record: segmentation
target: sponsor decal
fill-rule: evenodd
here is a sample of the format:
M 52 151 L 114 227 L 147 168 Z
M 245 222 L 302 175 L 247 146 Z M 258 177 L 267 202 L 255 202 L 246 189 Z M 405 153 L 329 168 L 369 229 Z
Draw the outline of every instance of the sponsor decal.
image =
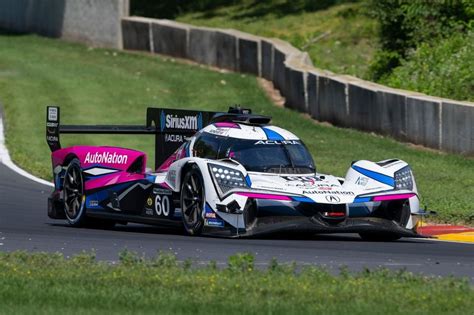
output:
M 89 204 L 88 206 L 91 207 L 95 207 L 99 205 L 98 201 L 96 200 L 91 200 L 90 199 Z
M 55 107 L 49 107 L 48 110 L 48 120 L 51 121 L 58 121 L 58 109 Z
M 182 135 L 170 134 L 165 134 L 165 142 L 180 142 L 178 143 L 184 142 L 184 137 Z
M 355 183 L 356 183 L 356 185 L 362 186 L 366 186 L 368 182 L 368 178 L 366 177 L 358 177 L 358 178 Z
M 219 135 L 223 135 L 227 133 L 228 131 L 227 129 L 217 128 L 219 129 L 214 129 L 208 130 L 208 132 L 214 134 Z
M 216 219 L 216 213 L 212 212 L 206 212 L 205 214 L 205 218 L 211 218 Z
M 58 142 L 59 140 L 60 139 L 56 136 L 49 136 L 48 134 L 47 139 L 47 141 L 54 142 Z
M 145 215 L 152 216 L 154 215 L 154 213 L 153 209 L 147 208 L 145 208 Z
M 254 145 L 276 145 L 285 144 L 296 145 L 301 144 L 300 141 L 294 140 L 260 140 L 256 142 L 255 141 Z
M 340 202 L 340 198 L 337 196 L 331 195 L 329 195 L 325 197 L 328 202 L 333 203 Z
M 155 199 L 155 211 L 158 216 L 163 216 L 168 217 L 170 214 L 171 207 L 169 197 L 168 195 L 161 196 L 156 194 Z
M 153 204 L 153 199 L 150 197 L 149 196 L 147 200 L 147 204 L 150 208 Z
M 153 191 L 154 194 L 167 195 L 172 195 L 172 192 L 169 190 L 158 188 L 154 188 Z
M 319 181 L 321 181 L 321 179 L 315 176 L 280 176 L 287 181 L 296 181 L 305 183 L 309 183 L 314 184 L 314 182 Z
M 46 125 L 47 127 L 56 128 L 58 127 L 58 123 L 51 122 L 47 122 Z
M 206 226 L 215 227 L 223 228 L 225 224 L 223 220 L 218 219 L 214 219 L 210 218 L 209 219 L 205 219 L 205 224 Z
M 128 159 L 128 155 L 122 155 L 118 154 L 115 152 L 111 153 L 109 152 L 105 152 L 101 153 L 97 152 L 94 153 L 88 152 L 85 159 L 84 163 L 98 163 L 119 164 L 126 164 Z
M 305 190 L 304 189 L 303 194 L 325 194 L 342 195 L 354 195 L 354 193 L 349 191 L 335 191 L 317 190 Z
M 177 115 L 167 114 L 165 118 L 165 127 L 169 129 L 177 129 L 194 130 L 198 130 L 198 115 L 194 116 L 188 116 L 180 117 Z

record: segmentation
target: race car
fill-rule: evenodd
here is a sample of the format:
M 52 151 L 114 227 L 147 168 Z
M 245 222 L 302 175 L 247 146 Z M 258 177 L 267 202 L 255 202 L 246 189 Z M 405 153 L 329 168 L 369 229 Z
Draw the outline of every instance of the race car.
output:
M 404 237 L 417 237 L 416 229 L 419 218 L 424 212 L 419 205 L 419 197 L 412 170 L 406 162 L 395 158 L 374 162 L 363 160 L 352 162 L 344 178 L 319 173 L 309 151 L 301 140 L 291 132 L 270 124 L 271 117 L 252 114 L 250 109 L 231 107 L 227 113 L 161 108 L 148 108 L 145 126 L 108 126 L 60 125 L 60 108 L 50 105 L 47 109 L 46 138 L 52 153 L 52 165 L 55 188 L 48 200 L 48 217 L 55 219 L 66 219 L 70 225 L 79 226 L 91 224 L 109 226 L 131 222 L 167 226 L 182 226 L 189 235 L 203 234 L 230 237 L 243 237 L 282 232 L 310 234 L 323 233 L 357 233 L 365 240 L 394 240 Z M 147 170 L 147 154 L 131 149 L 106 146 L 76 146 L 61 148 L 59 135 L 72 133 L 105 134 L 146 134 L 155 136 L 155 171 Z

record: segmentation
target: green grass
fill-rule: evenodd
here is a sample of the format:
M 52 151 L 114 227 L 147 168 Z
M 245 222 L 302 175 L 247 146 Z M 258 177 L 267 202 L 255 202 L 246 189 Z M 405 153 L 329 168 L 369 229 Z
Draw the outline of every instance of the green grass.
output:
M 188 13 L 178 16 L 175 20 L 196 25 L 223 28 L 231 28 L 266 37 L 275 37 L 288 41 L 298 48 L 309 53 L 313 62 L 316 67 L 339 73 L 352 75 L 362 78 L 366 77 L 369 64 L 378 46 L 377 24 L 375 20 L 368 17 L 365 13 L 364 3 L 349 3 L 330 6 L 326 9 L 309 12 L 303 10 L 292 13 L 289 7 L 285 11 L 285 4 L 292 3 L 285 0 L 263 1 L 258 2 L 246 0 L 233 5 L 224 6 L 210 11 Z
M 212 71 L 200 66 L 184 64 L 160 57 L 97 49 L 90 49 L 85 46 L 32 36 L 9 36 L 1 35 L 0 40 L 0 99 L 4 106 L 6 117 L 6 135 L 7 145 L 14 161 L 29 171 L 44 178 L 51 179 L 50 153 L 45 140 L 45 106 L 49 104 L 61 105 L 62 112 L 62 122 L 66 124 L 145 124 L 145 108 L 150 105 L 165 107 L 196 108 L 204 110 L 226 110 L 228 105 L 237 103 L 252 107 L 256 113 L 274 116 L 273 123 L 292 131 L 303 139 L 314 156 L 319 172 L 344 176 L 352 160 L 367 159 L 376 161 L 389 158 L 401 158 L 412 165 L 422 197 L 422 204 L 439 211 L 438 221 L 474 223 L 474 160 L 460 156 L 419 149 L 392 139 L 352 130 L 331 127 L 317 123 L 294 111 L 274 106 L 258 86 L 255 77 Z M 153 138 L 145 136 L 128 137 L 116 136 L 70 136 L 63 136 L 63 146 L 74 144 L 117 145 L 139 149 L 153 154 Z
M 120 262 L 114 265 L 102 262 L 96 262 L 93 255 L 83 254 L 67 260 L 60 254 L 28 254 L 21 251 L 9 254 L 0 253 L 0 314 L 44 314 L 48 313 L 101 314 L 149 313 L 154 314 L 352 314 L 431 314 L 471 314 L 474 307 L 474 291 L 467 281 L 450 278 L 439 279 L 417 276 L 405 271 L 394 272 L 383 269 L 352 274 L 343 269 L 337 277 L 318 267 L 305 267 L 297 271 L 294 265 L 281 266 L 272 260 L 267 269 L 257 270 L 254 266 L 254 257 L 248 254 L 231 256 L 227 267 L 218 269 L 212 263 L 205 267 L 195 268 L 190 261 L 178 264 L 174 256 L 163 253 L 147 261 L 127 252 L 122 252 Z

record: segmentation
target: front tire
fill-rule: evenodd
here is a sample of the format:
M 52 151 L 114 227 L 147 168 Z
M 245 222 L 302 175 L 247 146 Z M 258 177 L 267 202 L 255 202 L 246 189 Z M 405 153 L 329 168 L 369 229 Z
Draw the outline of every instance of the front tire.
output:
M 64 178 L 63 191 L 64 208 L 66 219 L 71 226 L 83 226 L 86 220 L 85 209 L 85 196 L 84 181 L 80 164 L 79 159 L 73 159 L 69 164 L 66 170 Z
M 204 183 L 202 175 L 197 166 L 193 166 L 185 175 L 181 187 L 181 194 L 180 201 L 182 213 L 182 218 L 184 227 L 187 233 L 191 235 L 200 235 L 204 225 L 204 220 L 203 216 L 205 203 L 205 198 Z

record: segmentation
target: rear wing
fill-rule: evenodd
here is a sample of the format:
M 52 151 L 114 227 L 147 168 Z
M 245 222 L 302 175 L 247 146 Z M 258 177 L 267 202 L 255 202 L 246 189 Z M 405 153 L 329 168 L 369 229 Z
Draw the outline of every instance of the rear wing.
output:
M 61 149 L 60 138 L 60 134 L 117 134 L 140 135 L 155 135 L 155 168 L 159 167 L 185 140 L 185 138 L 193 136 L 198 131 L 209 124 L 217 112 L 161 108 L 147 108 L 146 121 L 145 125 L 60 125 L 60 108 L 56 106 L 48 106 L 46 118 L 46 139 L 49 147 L 52 152 Z

